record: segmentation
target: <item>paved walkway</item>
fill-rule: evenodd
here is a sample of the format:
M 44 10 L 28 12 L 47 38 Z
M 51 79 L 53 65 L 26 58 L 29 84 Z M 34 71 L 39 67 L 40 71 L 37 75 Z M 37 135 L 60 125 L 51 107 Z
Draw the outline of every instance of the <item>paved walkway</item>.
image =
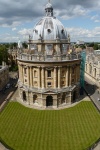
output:
M 98 145 L 97 146 L 97 147 L 94 148 L 94 150 L 100 150 L 100 141 Z
M 0 150 L 7 150 L 9 149 L 5 148 L 0 142 Z

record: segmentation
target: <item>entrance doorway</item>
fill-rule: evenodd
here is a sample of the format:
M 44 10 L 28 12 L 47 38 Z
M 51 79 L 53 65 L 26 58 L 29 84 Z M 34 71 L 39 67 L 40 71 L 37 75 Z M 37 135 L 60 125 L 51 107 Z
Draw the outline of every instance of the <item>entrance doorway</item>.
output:
M 49 106 L 53 106 L 53 97 L 51 96 L 47 96 L 46 101 L 46 106 L 48 107 Z

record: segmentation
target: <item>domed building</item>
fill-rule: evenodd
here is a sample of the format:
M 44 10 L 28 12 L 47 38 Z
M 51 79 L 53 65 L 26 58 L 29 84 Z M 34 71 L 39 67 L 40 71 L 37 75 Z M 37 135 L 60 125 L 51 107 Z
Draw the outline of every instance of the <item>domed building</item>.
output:
M 66 30 L 62 24 L 57 18 L 53 16 L 53 8 L 51 4 L 52 3 L 48 3 L 45 8 L 45 17 L 42 18 L 34 27 L 32 36 L 29 36 L 28 51 L 20 51 L 18 54 L 19 79 L 18 85 L 19 89 L 20 100 L 24 103 L 26 103 L 29 105 L 34 105 L 42 107 L 47 107 L 51 106 L 53 107 L 57 107 L 71 103 L 72 103 L 78 100 L 79 96 L 79 92 L 80 86 L 79 82 L 80 80 L 80 63 L 81 59 L 79 53 L 69 52 L 70 42 L 70 36 L 68 35 L 67 34 Z

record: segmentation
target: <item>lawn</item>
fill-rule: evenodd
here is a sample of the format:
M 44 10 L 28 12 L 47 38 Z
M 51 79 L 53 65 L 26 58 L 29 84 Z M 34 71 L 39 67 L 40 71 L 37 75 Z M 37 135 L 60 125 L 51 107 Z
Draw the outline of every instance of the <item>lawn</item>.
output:
M 10 102 L 5 109 L 0 115 L 0 137 L 4 142 L 15 150 L 81 150 L 85 149 L 97 140 L 100 136 L 100 115 L 92 103 L 92 102 L 88 101 L 84 101 L 75 106 L 74 107 L 61 110 L 36 110 L 29 108 L 27 108 L 16 102 Z

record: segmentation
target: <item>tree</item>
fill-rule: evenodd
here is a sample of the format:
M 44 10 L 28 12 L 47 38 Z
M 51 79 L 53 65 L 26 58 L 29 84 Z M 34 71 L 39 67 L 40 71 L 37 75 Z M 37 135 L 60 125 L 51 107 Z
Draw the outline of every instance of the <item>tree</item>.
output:
M 28 44 L 25 42 L 22 43 L 23 48 L 28 48 Z
M 8 56 L 7 47 L 4 45 L 0 45 L 0 65 L 2 65 L 2 61 L 5 61 L 8 65 Z
M 96 43 L 94 43 L 94 47 L 93 45 L 94 50 L 98 50 L 98 44 Z

